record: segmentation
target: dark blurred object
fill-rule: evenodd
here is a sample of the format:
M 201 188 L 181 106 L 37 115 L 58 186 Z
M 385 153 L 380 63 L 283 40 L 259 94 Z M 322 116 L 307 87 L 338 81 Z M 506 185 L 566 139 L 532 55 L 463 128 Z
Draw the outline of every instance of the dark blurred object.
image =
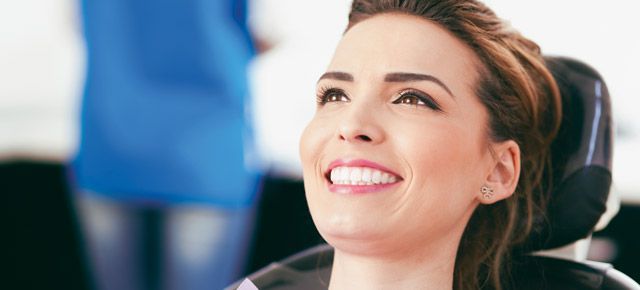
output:
M 0 162 L 0 190 L 3 200 L 0 204 L 0 221 L 2 232 L 0 242 L 0 263 L 2 264 L 0 272 L 0 289 L 61 289 L 70 290 L 91 289 L 89 275 L 83 254 L 78 226 L 66 181 L 65 167 L 59 164 L 28 161 Z
M 256 219 L 256 230 L 248 268 L 248 273 L 256 271 L 272 262 L 280 260 L 288 256 L 324 242 L 314 226 L 306 201 L 303 181 L 270 176 L 265 179 Z
M 611 220 L 607 227 L 603 230 L 594 234 L 594 239 L 606 238 L 610 241 L 614 243 L 615 249 L 615 256 L 609 258 L 607 261 L 636 281 L 640 281 L 640 232 L 639 228 L 640 220 L 640 206 L 623 205 L 616 217 Z

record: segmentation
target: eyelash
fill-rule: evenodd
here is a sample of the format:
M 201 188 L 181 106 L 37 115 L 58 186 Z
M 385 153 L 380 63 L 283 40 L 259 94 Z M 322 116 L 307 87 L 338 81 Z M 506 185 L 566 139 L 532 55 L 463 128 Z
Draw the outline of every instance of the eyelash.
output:
M 419 91 L 411 89 L 407 89 L 409 90 L 404 90 L 399 93 L 397 98 L 391 103 L 396 104 L 403 104 L 416 106 L 424 106 L 429 108 L 435 111 L 442 111 L 442 110 L 436 101 L 429 95 Z M 329 100 L 330 97 L 334 96 L 343 97 L 349 100 L 344 90 L 338 88 L 332 87 L 321 87 L 317 95 L 317 104 L 322 106 L 330 102 L 335 102 L 338 100 Z M 412 96 L 416 98 L 416 99 L 423 104 L 416 104 L 402 103 L 402 101 L 407 99 L 408 96 Z
M 349 98 L 347 97 L 345 92 L 341 89 L 333 87 L 321 87 L 317 95 L 317 104 L 322 106 L 323 105 L 330 102 L 336 102 L 334 101 L 329 101 L 329 97 L 337 95 L 342 96 L 348 100 Z
M 409 90 L 405 90 L 399 93 L 399 97 L 393 101 L 393 104 L 404 104 L 418 106 L 425 106 L 433 110 L 438 111 L 442 111 L 438 103 L 429 95 L 419 91 L 410 89 Z M 406 96 L 412 96 L 416 98 L 420 102 L 423 104 L 412 104 L 404 103 L 401 101 L 406 100 Z

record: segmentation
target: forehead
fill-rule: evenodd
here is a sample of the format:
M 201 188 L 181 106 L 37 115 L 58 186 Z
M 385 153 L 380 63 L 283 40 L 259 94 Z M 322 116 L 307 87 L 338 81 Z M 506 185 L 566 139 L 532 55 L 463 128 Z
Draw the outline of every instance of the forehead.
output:
M 340 42 L 328 70 L 344 71 L 354 74 L 357 82 L 358 77 L 372 77 L 393 71 L 424 73 L 431 74 L 450 82 L 455 81 L 461 85 L 470 85 L 475 79 L 477 58 L 472 50 L 464 43 L 448 31 L 433 22 L 414 16 L 395 13 L 376 15 L 357 24 L 347 31 Z

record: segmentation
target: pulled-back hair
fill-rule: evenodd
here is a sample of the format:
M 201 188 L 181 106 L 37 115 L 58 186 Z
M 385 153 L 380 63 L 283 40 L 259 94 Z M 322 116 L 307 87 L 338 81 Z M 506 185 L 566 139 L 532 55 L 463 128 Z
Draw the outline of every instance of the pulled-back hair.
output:
M 513 140 L 519 145 L 521 153 L 521 170 L 517 187 L 512 197 L 490 205 L 481 205 L 474 212 L 465 230 L 457 253 L 454 274 L 454 289 L 503 289 L 509 282 L 509 265 L 513 249 L 522 245 L 531 232 L 535 217 L 543 216 L 546 192 L 551 185 L 544 183 L 543 175 L 550 174 L 550 145 L 558 130 L 561 117 L 561 103 L 559 90 L 541 55 L 538 45 L 524 37 L 495 15 L 493 11 L 480 2 L 471 0 L 354 0 L 349 17 L 348 30 L 358 23 L 375 15 L 386 13 L 401 13 L 427 19 L 449 31 L 472 49 L 481 62 L 477 69 L 479 78 L 474 91 L 489 113 L 488 138 L 495 142 Z

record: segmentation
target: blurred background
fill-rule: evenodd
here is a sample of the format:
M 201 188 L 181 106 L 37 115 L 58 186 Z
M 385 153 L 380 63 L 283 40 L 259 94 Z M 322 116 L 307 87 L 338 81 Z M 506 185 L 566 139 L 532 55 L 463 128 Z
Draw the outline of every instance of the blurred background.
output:
M 82 112 L 88 68 L 87 24 L 93 14 L 83 10 L 81 4 L 102 1 L 47 0 L 0 1 L 0 193 L 3 198 L 0 208 L 0 223 L 2 227 L 0 289 L 88 289 L 97 287 L 100 274 L 92 264 L 95 259 L 78 197 L 79 192 L 97 189 L 83 187 L 75 178 L 78 173 L 70 164 L 78 158 L 82 137 Z M 246 21 L 255 50 L 246 70 L 248 95 L 243 96 L 247 129 L 243 163 L 261 179 L 243 206 L 252 222 L 246 225 L 246 259 L 234 278 L 321 242 L 307 212 L 301 180 L 301 168 L 298 158 L 298 138 L 315 111 L 315 83 L 327 64 L 345 26 L 350 1 L 248 0 L 246 4 Z M 487 4 L 499 15 L 541 46 L 545 54 L 568 56 L 585 61 L 598 70 L 605 79 L 612 98 L 616 131 L 612 192 L 621 204 L 618 212 L 605 229 L 594 234 L 589 255 L 591 259 L 608 262 L 636 280 L 640 280 L 640 247 L 635 246 L 640 236 L 637 225 L 640 220 L 640 117 L 637 112 L 640 90 L 637 71 L 640 66 L 640 40 L 637 36 L 640 19 L 636 14 L 640 4 L 634 1 L 539 1 L 486 0 Z M 168 226 L 158 222 L 157 213 L 145 212 L 143 221 Z M 188 87 L 172 87 L 178 97 L 194 90 L 192 82 Z M 158 279 L 164 273 L 162 269 L 151 269 L 148 280 Z M 149 282 L 145 289 L 153 289 L 164 282 Z M 161 237 L 158 233 L 143 237 L 142 241 Z M 208 17 L 194 9 L 189 12 L 198 17 Z M 174 204 L 162 203 L 160 212 Z M 227 205 L 206 203 L 226 210 Z M 157 261 L 146 255 L 147 264 Z M 195 229 L 207 232 L 207 226 Z

